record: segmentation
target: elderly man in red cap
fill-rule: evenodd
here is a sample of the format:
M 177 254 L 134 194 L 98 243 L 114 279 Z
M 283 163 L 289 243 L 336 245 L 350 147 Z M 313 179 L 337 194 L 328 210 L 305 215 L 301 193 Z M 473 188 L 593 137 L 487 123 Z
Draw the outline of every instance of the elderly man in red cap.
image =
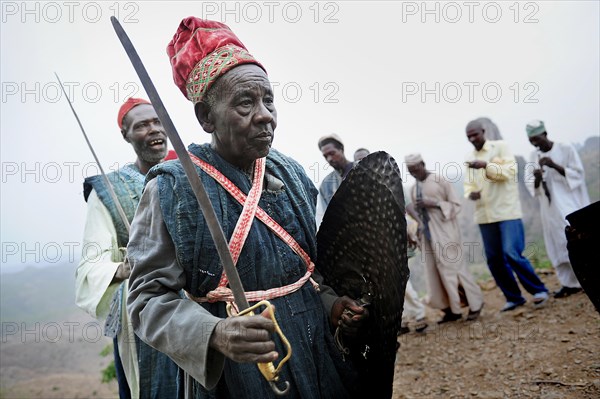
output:
M 84 187 L 84 197 L 87 202 L 87 212 L 83 243 L 83 253 L 76 274 L 76 304 L 93 317 L 106 320 L 105 335 L 113 338 L 116 371 L 120 398 L 177 397 L 177 378 L 178 368 L 167 356 L 153 349 L 133 335 L 131 324 L 124 309 L 127 295 L 127 287 L 130 270 L 124 251 L 129 239 L 129 234 L 102 175 L 85 178 Z M 136 161 L 106 175 L 129 222 L 131 222 L 140 199 L 146 174 L 150 168 L 163 160 L 167 154 L 167 137 L 153 107 L 146 99 L 129 98 L 121 107 L 118 113 L 117 122 L 124 140 L 131 144 L 137 156 Z
M 317 191 L 299 164 L 271 147 L 277 122 L 273 92 L 264 67 L 253 57 L 230 29 L 222 23 L 189 17 L 183 20 L 168 47 L 175 82 L 182 92 L 194 105 L 197 118 L 204 131 L 211 135 L 211 143 L 189 146 L 189 152 L 226 236 L 249 302 L 266 299 L 275 305 L 277 320 L 293 349 L 293 355 L 281 370 L 279 383 L 289 382 L 288 398 L 345 398 L 351 387 L 342 381 L 342 374 L 352 372 L 342 361 L 333 341 L 331 329 L 340 326 L 341 334 L 353 335 L 368 313 L 349 298 L 336 296 L 330 288 L 319 284 L 320 277 L 314 267 L 316 250 L 314 214 Z M 180 163 L 176 161 L 161 164 L 152 169 L 132 226 L 128 254 L 132 269 L 128 309 L 136 333 L 149 344 L 167 354 L 185 371 L 188 396 L 198 398 L 268 398 L 276 395 L 254 363 L 273 362 L 286 351 L 279 339 L 271 339 L 275 324 L 264 316 L 228 317 L 226 306 L 232 296 L 213 241 Z M 179 294 L 185 290 L 186 299 Z

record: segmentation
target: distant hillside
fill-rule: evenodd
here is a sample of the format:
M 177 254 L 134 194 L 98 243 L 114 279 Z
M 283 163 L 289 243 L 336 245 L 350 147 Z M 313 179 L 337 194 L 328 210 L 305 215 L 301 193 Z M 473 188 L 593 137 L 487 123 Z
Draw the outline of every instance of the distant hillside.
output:
M 70 264 L 42 267 L 29 267 L 19 273 L 2 274 L 0 281 L 0 321 L 23 322 L 45 321 L 62 319 L 78 310 L 74 301 L 75 265 Z
M 109 398 L 119 397 L 115 381 L 107 384 L 101 382 L 102 371 L 111 360 L 112 356 L 103 357 L 100 353 L 110 343 L 110 339 L 102 335 L 103 325 L 75 306 L 74 299 L 74 280 L 75 264 L 43 267 L 29 267 L 20 272 L 0 275 L 0 316 L 2 327 L 2 343 L 0 347 L 0 398 L 88 398 L 92 397 Z

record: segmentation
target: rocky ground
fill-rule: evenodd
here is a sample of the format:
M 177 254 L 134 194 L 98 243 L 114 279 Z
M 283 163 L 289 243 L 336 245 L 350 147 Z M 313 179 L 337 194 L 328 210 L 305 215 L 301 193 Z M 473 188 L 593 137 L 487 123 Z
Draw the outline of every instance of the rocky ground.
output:
M 534 309 L 530 303 L 511 312 L 498 313 L 505 300 L 492 280 L 482 284 L 485 298 L 485 306 L 480 318 L 472 322 L 461 321 L 436 325 L 441 314 L 428 310 L 429 328 L 423 333 L 412 332 L 398 337 L 401 344 L 396 361 L 396 372 L 394 384 L 394 399 L 425 398 L 542 398 L 546 399 L 573 398 L 600 398 L 600 316 L 583 292 L 563 299 L 551 299 L 543 309 Z M 556 278 L 551 271 L 541 276 L 550 289 L 558 289 Z

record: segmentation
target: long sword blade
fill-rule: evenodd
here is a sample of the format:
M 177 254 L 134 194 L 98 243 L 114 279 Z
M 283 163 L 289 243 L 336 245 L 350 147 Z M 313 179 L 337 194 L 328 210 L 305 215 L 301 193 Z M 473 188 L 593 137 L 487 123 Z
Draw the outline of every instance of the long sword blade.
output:
M 116 33 L 124 48 L 171 142 L 177 154 L 203 214 L 217 250 L 235 300 L 236 307 L 241 311 L 249 307 L 239 275 L 233 261 L 225 236 L 203 185 L 184 145 L 157 91 L 131 41 L 117 19 L 112 15 L 111 21 Z
M 116 206 L 120 217 L 125 226 L 128 234 L 130 230 L 130 224 L 126 215 L 120 203 L 111 183 L 106 175 L 89 139 L 81 122 L 67 94 L 62 82 L 55 71 L 55 75 L 58 81 L 64 95 L 75 117 L 88 146 L 99 168 L 104 181 L 107 187 L 109 194 Z

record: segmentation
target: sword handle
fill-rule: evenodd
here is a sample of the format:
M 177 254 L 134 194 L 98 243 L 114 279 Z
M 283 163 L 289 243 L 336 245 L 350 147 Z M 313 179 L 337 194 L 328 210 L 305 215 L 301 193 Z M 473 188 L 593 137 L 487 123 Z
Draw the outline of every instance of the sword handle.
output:
M 254 310 L 264 305 L 268 311 L 269 317 L 273 322 L 275 326 L 275 331 L 286 348 L 287 352 L 285 357 L 280 361 L 276 367 L 273 362 L 263 363 L 257 363 L 258 368 L 262 375 L 269 383 L 272 389 L 276 395 L 281 396 L 286 395 L 289 390 L 290 385 L 288 381 L 283 382 L 285 387 L 281 389 L 276 385 L 279 381 L 279 374 L 284 364 L 291 358 L 292 351 L 291 345 L 283 333 L 276 319 L 274 311 L 274 307 L 268 300 L 263 300 L 240 312 L 236 316 L 250 316 L 255 315 Z M 228 315 L 232 316 L 232 305 L 228 303 L 227 308 Z

